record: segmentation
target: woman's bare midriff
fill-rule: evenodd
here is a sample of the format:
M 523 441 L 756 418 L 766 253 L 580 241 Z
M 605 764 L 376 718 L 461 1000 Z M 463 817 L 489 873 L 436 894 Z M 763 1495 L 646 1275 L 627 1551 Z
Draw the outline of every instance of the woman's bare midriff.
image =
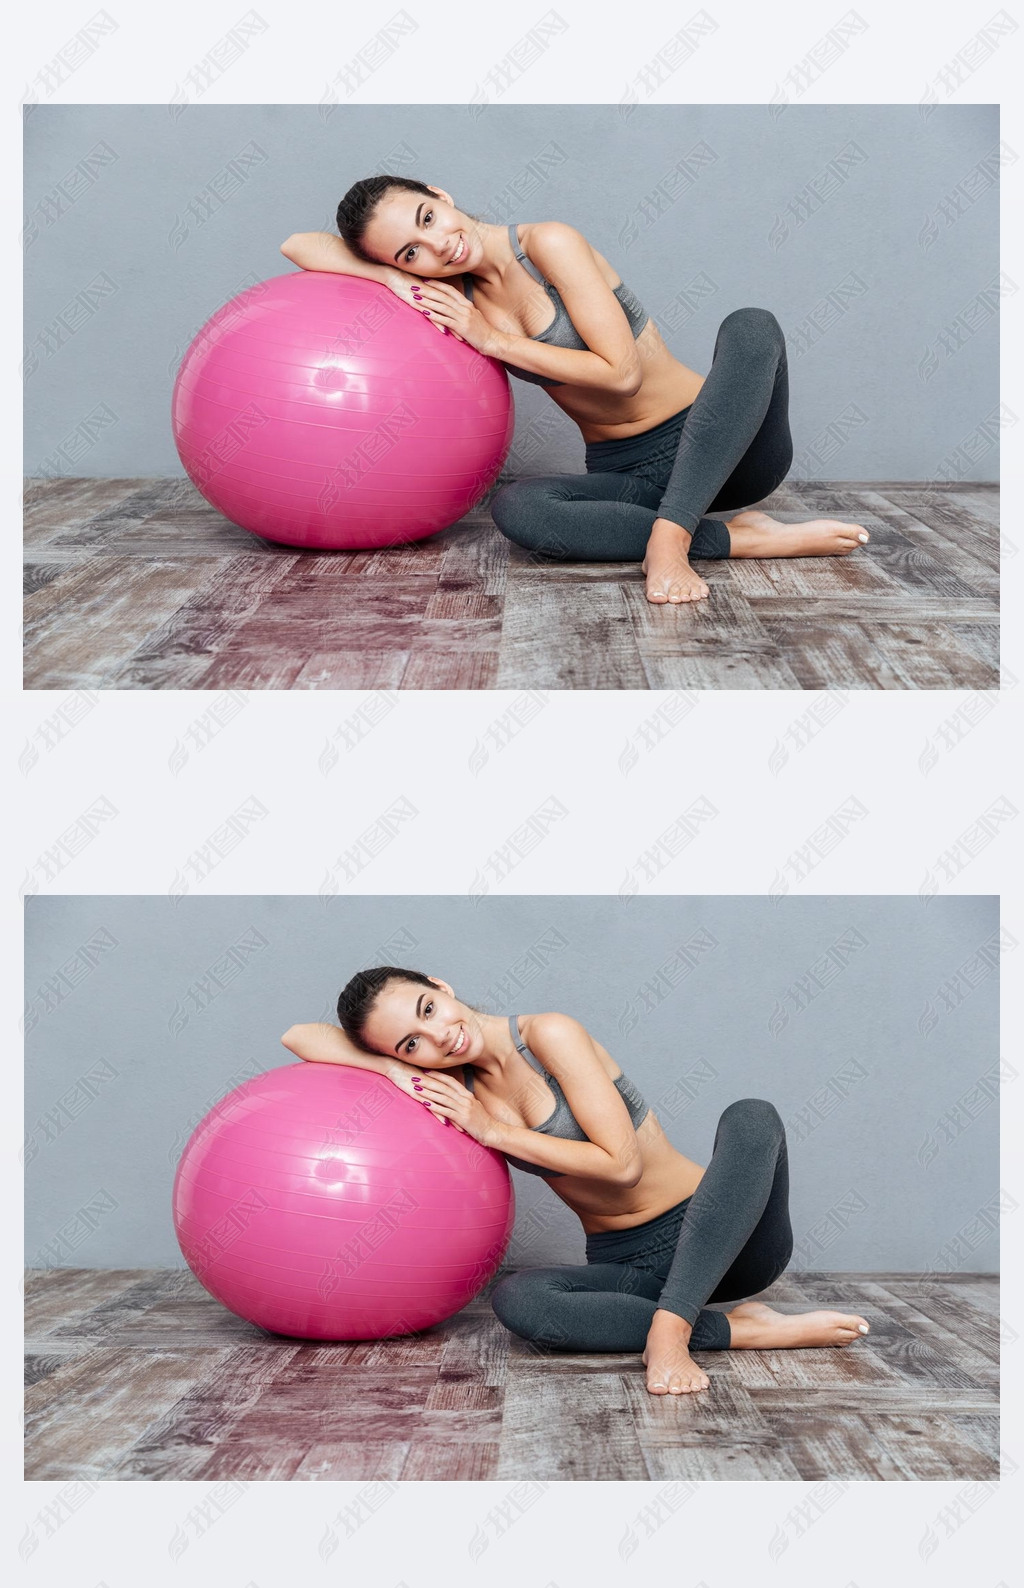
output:
M 578 1215 L 586 1233 L 633 1227 L 657 1216 L 693 1194 L 705 1170 L 678 1152 L 668 1140 L 653 1110 L 649 1110 L 636 1132 L 642 1160 L 642 1176 L 635 1186 L 625 1187 L 563 1173 L 547 1181 L 553 1191 Z M 501 1092 L 490 1089 L 485 1075 L 475 1072 L 473 1091 L 488 1112 L 504 1123 L 534 1130 L 552 1114 L 557 1100 L 543 1078 L 517 1051 L 506 1066 Z M 601 1043 L 592 1038 L 600 1062 L 610 1078 L 615 1079 L 622 1071 Z M 529 1016 L 520 1016 L 520 1033 L 529 1044 Z
M 632 1228 L 658 1216 L 693 1194 L 705 1170 L 681 1154 L 669 1143 L 652 1110 L 642 1122 L 636 1133 L 642 1156 L 643 1170 L 640 1181 L 633 1187 L 626 1188 L 566 1175 L 549 1180 L 550 1187 L 578 1216 L 586 1233 Z
M 607 392 L 562 384 L 548 388 L 548 394 L 578 426 L 585 442 L 621 439 L 646 432 L 691 405 L 706 379 L 676 360 L 665 344 L 653 320 L 648 320 L 636 341 L 643 371 L 642 387 L 632 396 L 622 396 Z
M 677 360 L 665 344 L 652 318 L 648 320 L 636 341 L 644 375 L 639 391 L 630 396 L 562 383 L 545 388 L 557 405 L 578 425 L 585 442 L 620 439 L 643 433 L 691 405 L 706 379 Z M 533 339 L 545 331 L 552 321 L 552 305 L 545 291 L 516 260 L 496 296 L 480 283 L 474 291 L 474 303 L 497 328 Z M 592 255 L 610 289 L 621 283 L 613 267 L 591 246 Z M 520 226 L 520 241 L 529 255 L 530 225 Z

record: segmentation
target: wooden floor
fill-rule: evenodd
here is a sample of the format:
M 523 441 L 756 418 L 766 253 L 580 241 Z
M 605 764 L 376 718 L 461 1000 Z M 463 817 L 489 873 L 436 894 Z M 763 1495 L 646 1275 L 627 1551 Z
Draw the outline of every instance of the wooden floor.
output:
M 988 1480 L 998 1477 L 998 1281 L 964 1274 L 938 1282 L 895 1274 L 787 1276 L 764 1295 L 782 1310 L 800 1311 L 823 1305 L 859 1312 L 871 1323 L 870 1337 L 845 1349 L 697 1353 L 712 1381 L 711 1391 L 689 1398 L 648 1395 L 639 1359 L 632 1355 L 573 1355 L 536 1349 L 504 1330 L 483 1294 L 453 1319 L 416 1337 L 349 1344 L 300 1343 L 267 1334 L 227 1313 L 185 1270 L 63 1270 L 31 1272 L 27 1279 L 27 1479 L 429 1479 L 840 1479 Z
M 871 546 L 847 558 L 699 563 L 713 598 L 696 606 L 651 607 L 637 565 L 541 563 L 500 536 L 484 506 L 437 538 L 377 553 L 300 553 L 259 540 L 225 521 L 182 479 L 55 479 L 30 482 L 27 497 L 26 688 L 43 689 L 873 689 L 997 688 L 998 541 L 996 487 L 896 483 L 784 486 L 762 504 L 787 523 L 824 515 L 866 525 Z

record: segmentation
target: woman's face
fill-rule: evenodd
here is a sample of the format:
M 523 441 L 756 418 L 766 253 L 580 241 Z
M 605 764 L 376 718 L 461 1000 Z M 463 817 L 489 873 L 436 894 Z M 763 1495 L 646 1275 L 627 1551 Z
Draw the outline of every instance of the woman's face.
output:
M 472 268 L 473 260 L 479 262 L 481 249 L 476 222 L 455 207 L 449 194 L 437 189 L 435 198 L 394 187 L 386 193 L 374 210 L 363 238 L 363 247 L 379 263 L 396 266 L 406 272 L 427 278 L 441 278 L 458 275 Z
M 477 1013 L 456 998 L 448 985 L 440 981 L 430 987 L 404 981 L 391 981 L 377 998 L 362 1032 L 363 1041 L 374 1051 L 398 1058 L 422 1068 L 452 1068 L 471 1061 L 483 1048 Z

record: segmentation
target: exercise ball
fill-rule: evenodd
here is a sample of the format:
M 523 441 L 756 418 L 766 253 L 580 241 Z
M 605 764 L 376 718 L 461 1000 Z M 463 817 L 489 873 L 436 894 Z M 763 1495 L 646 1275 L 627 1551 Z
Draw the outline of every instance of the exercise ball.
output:
M 175 1231 L 185 1260 L 206 1290 L 233 1313 L 273 1333 L 309 1339 L 358 1340 L 410 1333 L 438 1323 L 465 1306 L 499 1268 L 514 1221 L 514 1195 L 504 1157 L 455 1129 L 443 1127 L 423 1107 L 381 1076 L 350 1067 L 302 1062 L 269 1071 L 234 1088 L 200 1121 L 186 1145 L 174 1178 L 172 1200 Z
M 223 305 L 192 339 L 178 372 L 172 394 L 172 423 L 178 454 L 190 479 L 208 501 L 235 524 L 269 540 L 312 549 L 368 549 L 421 539 L 455 523 L 476 504 L 496 479 L 511 442 L 514 414 L 508 379 L 501 365 L 436 327 L 379 283 L 330 273 L 298 271 L 252 286 Z

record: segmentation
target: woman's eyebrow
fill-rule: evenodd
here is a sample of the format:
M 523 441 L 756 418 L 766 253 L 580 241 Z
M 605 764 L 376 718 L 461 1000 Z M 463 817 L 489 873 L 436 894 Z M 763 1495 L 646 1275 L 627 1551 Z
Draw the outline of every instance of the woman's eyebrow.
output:
M 421 201 L 417 208 L 415 216 L 415 224 L 418 229 L 420 223 L 420 215 L 425 203 Z M 400 255 L 412 244 L 406 244 L 396 251 L 394 258 L 396 263 Z
M 417 1000 L 415 1013 L 416 1012 L 417 1019 L 421 1017 L 421 1007 L 425 994 L 421 994 Z M 395 1046 L 395 1050 L 396 1054 L 402 1046 L 410 1040 L 410 1035 L 400 1040 Z

